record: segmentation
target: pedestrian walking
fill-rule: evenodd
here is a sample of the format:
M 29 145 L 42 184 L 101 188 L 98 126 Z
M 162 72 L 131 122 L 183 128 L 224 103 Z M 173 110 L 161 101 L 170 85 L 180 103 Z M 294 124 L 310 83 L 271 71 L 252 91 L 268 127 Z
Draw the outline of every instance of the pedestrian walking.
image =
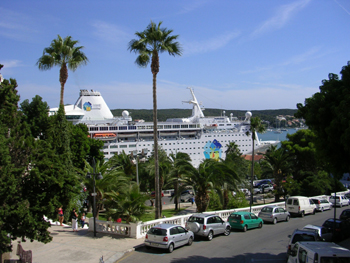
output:
M 80 219 L 81 227 L 84 228 L 86 218 L 85 213 L 83 213 Z
M 78 230 L 78 225 L 77 218 L 78 216 L 75 210 L 75 209 L 74 207 L 71 213 L 72 225 L 73 232 L 77 232 Z
M 60 226 L 63 226 L 64 216 L 63 209 L 61 205 L 58 209 L 58 214 Z

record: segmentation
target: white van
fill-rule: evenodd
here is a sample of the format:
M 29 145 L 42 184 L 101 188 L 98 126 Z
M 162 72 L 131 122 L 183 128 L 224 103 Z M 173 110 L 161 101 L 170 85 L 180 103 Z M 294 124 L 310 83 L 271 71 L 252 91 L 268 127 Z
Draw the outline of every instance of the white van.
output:
M 303 196 L 292 196 L 287 199 L 286 206 L 286 210 L 292 215 L 298 215 L 302 217 L 306 214 L 315 214 L 316 212 L 316 206 L 312 200 L 313 199 Z
M 293 248 L 288 254 L 288 259 L 287 263 L 304 263 L 309 262 L 316 263 L 329 263 L 327 262 L 337 263 L 350 262 L 350 250 L 349 250 L 334 243 L 328 242 L 321 242 L 315 241 L 317 242 L 297 242 Z

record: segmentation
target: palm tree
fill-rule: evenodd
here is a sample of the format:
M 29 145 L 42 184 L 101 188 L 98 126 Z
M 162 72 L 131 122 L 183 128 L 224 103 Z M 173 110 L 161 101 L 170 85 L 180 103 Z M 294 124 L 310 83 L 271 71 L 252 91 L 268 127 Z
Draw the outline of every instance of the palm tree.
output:
M 194 168 L 193 166 L 189 169 L 189 173 L 184 179 L 185 184 L 193 187 L 195 194 L 195 200 L 197 208 L 197 212 L 205 212 L 208 207 L 210 199 L 209 192 L 219 188 L 222 189 L 224 182 L 233 182 L 235 179 L 234 171 L 233 171 L 223 163 L 212 159 L 206 159 L 200 164 L 198 168 Z
M 186 175 L 192 165 L 190 156 L 186 153 L 180 152 L 175 153 L 177 154 L 171 153 L 169 156 L 170 161 L 172 166 L 169 173 L 170 178 L 169 183 L 174 185 L 175 210 L 179 210 L 178 203 L 178 199 L 180 195 L 179 186 L 180 183 L 183 179 L 183 175 Z
M 153 76 L 153 123 L 154 141 L 155 163 L 155 200 L 156 198 L 155 206 L 156 210 L 155 215 L 156 219 L 160 218 L 161 214 L 160 210 L 161 198 L 159 184 L 158 150 L 157 118 L 157 108 L 156 85 L 156 80 L 159 69 L 159 53 L 168 52 L 168 54 L 173 56 L 182 54 L 180 44 L 174 40 L 178 39 L 178 35 L 170 35 L 173 31 L 166 28 L 161 28 L 162 21 L 157 25 L 151 21 L 151 22 L 144 31 L 135 33 L 137 39 L 130 40 L 128 50 L 129 50 L 139 54 L 135 62 L 138 66 L 147 67 L 151 59 L 151 69 Z
M 55 66 L 59 66 L 60 68 L 59 80 L 61 84 L 60 99 L 60 105 L 64 105 L 64 87 L 66 82 L 68 78 L 68 68 L 74 72 L 79 66 L 87 64 L 88 60 L 85 54 L 80 50 L 84 48 L 83 46 L 75 46 L 79 42 L 76 40 L 72 40 L 72 36 L 68 36 L 63 39 L 58 34 L 58 38 L 53 40 L 50 45 L 50 46 L 44 49 L 42 57 L 39 58 L 36 64 L 40 70 L 48 70 Z
M 253 202 L 253 189 L 254 169 L 254 153 L 255 155 L 254 149 L 255 141 L 257 136 L 256 133 L 261 133 L 265 132 L 266 129 L 264 125 L 262 125 L 260 118 L 256 117 L 254 117 L 250 119 L 250 126 L 249 131 L 246 132 L 246 135 L 249 136 L 251 135 L 252 141 L 252 156 L 251 175 L 251 185 L 250 189 L 251 193 L 250 204 L 250 213 Z
M 93 166 L 92 166 L 85 160 L 85 168 L 84 170 L 85 174 L 90 173 L 101 173 L 103 179 L 97 180 L 95 182 L 95 190 L 97 194 L 96 197 L 96 219 L 99 215 L 99 209 L 100 211 L 103 205 L 103 200 L 105 197 L 105 193 L 113 190 L 118 189 L 118 192 L 122 192 L 125 189 L 130 185 L 130 177 L 126 176 L 123 170 L 115 168 L 116 169 L 109 169 L 110 164 L 109 166 L 108 162 L 101 162 L 97 159 L 95 166 L 95 171 Z M 89 193 L 93 192 L 93 179 L 85 179 L 84 183 Z M 91 195 L 89 195 L 89 209 L 90 211 L 92 200 Z
M 126 223 L 133 222 L 137 221 L 145 212 L 147 207 L 146 207 L 145 203 L 148 198 L 148 195 L 141 193 L 137 184 L 133 183 L 126 188 L 124 193 L 120 193 L 113 191 L 105 193 L 106 199 L 105 203 L 107 208 L 107 215 L 115 219 L 121 217 L 125 219 Z
M 275 179 L 275 187 L 276 189 L 275 200 L 277 203 L 282 192 L 282 183 L 283 177 L 287 177 L 291 172 L 292 161 L 291 157 L 285 148 L 281 148 L 277 149 L 277 146 L 271 146 L 264 155 L 264 159 L 261 164 L 263 172 L 263 176 L 267 177 L 271 177 Z

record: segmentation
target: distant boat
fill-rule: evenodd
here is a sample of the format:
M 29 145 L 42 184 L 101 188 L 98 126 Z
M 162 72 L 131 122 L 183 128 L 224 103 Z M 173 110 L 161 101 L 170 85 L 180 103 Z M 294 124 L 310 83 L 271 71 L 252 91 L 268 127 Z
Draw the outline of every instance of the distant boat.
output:
M 279 134 L 283 133 L 282 132 L 281 129 L 278 129 L 274 131 L 274 133 Z
M 287 131 L 287 129 L 281 129 L 281 131 Z

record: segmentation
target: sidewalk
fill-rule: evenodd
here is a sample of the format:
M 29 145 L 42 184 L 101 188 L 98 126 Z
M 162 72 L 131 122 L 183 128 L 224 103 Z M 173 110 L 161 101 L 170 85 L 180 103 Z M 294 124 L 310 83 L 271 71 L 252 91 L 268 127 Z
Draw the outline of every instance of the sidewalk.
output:
M 50 226 L 49 230 L 53 239 L 50 243 L 44 244 L 36 241 L 32 242 L 29 241 L 21 243 L 24 250 L 32 250 L 33 259 L 33 263 L 46 263 L 51 262 L 80 263 L 99 263 L 99 259 L 103 256 L 104 263 L 114 263 L 126 253 L 134 250 L 139 246 L 143 245 L 144 239 L 125 238 L 120 236 L 101 233 L 96 233 L 96 239 L 93 235 L 93 231 L 89 232 L 88 229 L 81 229 L 80 227 L 78 232 L 73 232 L 71 226 L 59 226 L 58 224 Z M 185 214 L 194 213 L 196 209 L 195 203 L 193 206 L 189 203 L 181 203 L 181 208 L 187 207 L 186 209 L 181 211 L 181 214 Z M 17 242 L 13 242 L 13 251 L 11 255 L 11 259 L 16 259 Z M 169 209 L 174 208 L 174 204 L 169 205 L 163 205 L 163 209 Z

